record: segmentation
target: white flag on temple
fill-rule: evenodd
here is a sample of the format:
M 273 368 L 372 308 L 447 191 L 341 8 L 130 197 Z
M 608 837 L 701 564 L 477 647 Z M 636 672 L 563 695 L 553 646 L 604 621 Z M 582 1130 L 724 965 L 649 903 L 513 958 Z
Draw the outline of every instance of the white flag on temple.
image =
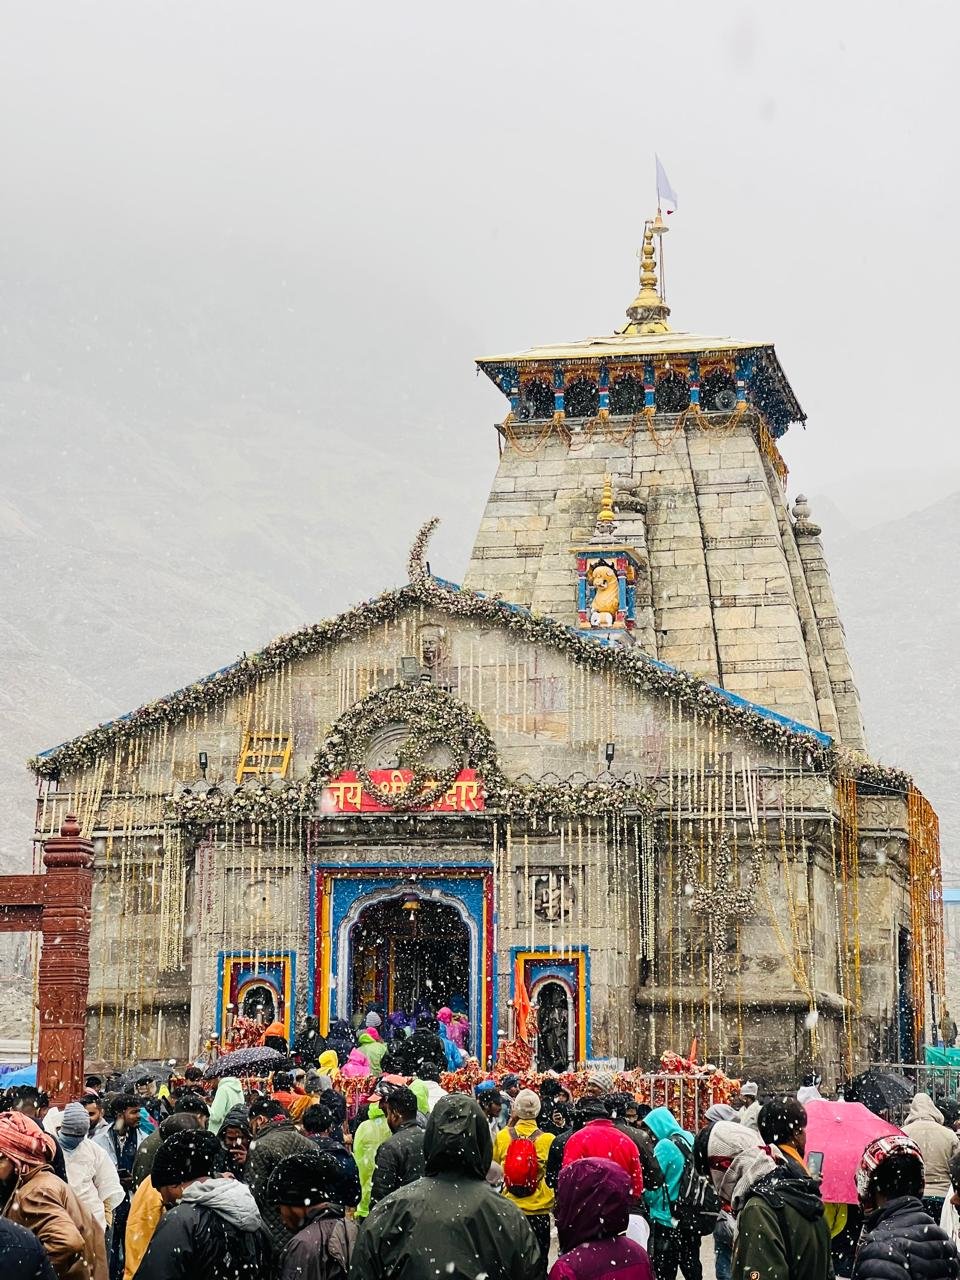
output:
M 673 212 L 678 208 L 677 196 L 671 184 L 660 159 L 656 155 L 656 177 L 658 210 L 664 204 L 671 205 L 665 210 L 669 214 Z

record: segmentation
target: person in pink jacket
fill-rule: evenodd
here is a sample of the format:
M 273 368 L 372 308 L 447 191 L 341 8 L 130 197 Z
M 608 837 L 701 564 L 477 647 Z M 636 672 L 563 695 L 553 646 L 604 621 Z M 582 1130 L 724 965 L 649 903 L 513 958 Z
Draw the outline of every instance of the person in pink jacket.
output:
M 341 1069 L 341 1075 L 345 1077 L 364 1077 L 372 1074 L 371 1062 L 360 1049 L 355 1048 L 350 1051 L 346 1062 Z
M 452 1012 L 449 1007 L 443 1006 L 437 1013 L 438 1020 L 445 1024 L 445 1034 L 462 1052 L 466 1052 L 470 1026 L 469 1022 L 464 1015 Z

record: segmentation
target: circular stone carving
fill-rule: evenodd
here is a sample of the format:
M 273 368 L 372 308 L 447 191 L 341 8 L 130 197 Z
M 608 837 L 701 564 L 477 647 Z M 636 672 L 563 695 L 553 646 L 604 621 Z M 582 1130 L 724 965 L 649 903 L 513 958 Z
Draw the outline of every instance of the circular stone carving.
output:
M 462 768 L 466 752 L 460 725 L 451 723 L 436 705 L 410 704 L 406 709 L 406 715 L 398 722 L 393 719 L 394 709 L 387 705 L 370 709 L 364 731 L 359 732 L 350 749 L 351 764 L 356 770 L 366 791 L 391 808 L 427 807 L 444 795 Z M 411 771 L 413 776 L 403 792 L 395 793 L 373 781 L 367 763 L 373 746 L 384 729 L 389 729 L 391 741 L 396 743 L 396 768 Z
M 428 685 L 399 685 L 373 693 L 351 708 L 337 723 L 315 765 L 319 778 L 330 778 L 345 769 L 355 770 L 365 791 L 390 808 L 401 810 L 424 809 L 442 797 L 468 762 L 482 763 L 472 759 L 483 727 L 472 711 L 447 693 Z M 402 792 L 395 793 L 375 783 L 370 771 L 383 768 L 410 770 L 412 779 Z M 496 759 L 490 748 L 491 763 Z

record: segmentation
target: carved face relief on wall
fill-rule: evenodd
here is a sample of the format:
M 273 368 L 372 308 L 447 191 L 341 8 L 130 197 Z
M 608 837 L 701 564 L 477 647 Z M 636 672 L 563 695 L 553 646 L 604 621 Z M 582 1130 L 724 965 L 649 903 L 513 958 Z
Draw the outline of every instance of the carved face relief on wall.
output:
M 558 923 L 566 921 L 572 917 L 576 903 L 576 888 L 565 869 L 532 871 L 525 887 L 521 878 L 518 884 L 519 910 L 518 915 L 522 918 L 529 918 L 531 903 L 534 917 L 549 923 Z

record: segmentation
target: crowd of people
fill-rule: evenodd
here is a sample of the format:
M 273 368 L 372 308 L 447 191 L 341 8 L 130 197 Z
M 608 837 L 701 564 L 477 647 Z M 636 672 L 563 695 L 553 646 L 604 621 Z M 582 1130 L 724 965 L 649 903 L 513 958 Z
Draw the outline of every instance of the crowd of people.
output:
M 0 1102 L 0 1255 L 13 1277 L 68 1280 L 473 1280 L 671 1280 L 701 1280 L 704 1240 L 711 1235 L 716 1280 L 824 1280 L 847 1274 L 858 1280 L 959 1280 L 960 1147 L 956 1108 L 918 1093 L 904 1126 L 868 1143 L 855 1174 L 858 1205 L 824 1205 L 818 1173 L 807 1165 L 805 1093 L 762 1099 L 748 1082 L 730 1103 L 711 1106 L 693 1133 L 665 1106 L 651 1108 L 617 1089 L 614 1073 L 597 1069 L 567 1088 L 558 1076 L 489 1075 L 467 1092 L 445 1092 L 440 1084 L 448 1056 L 437 1031 L 422 1025 L 400 1035 L 414 1049 L 406 1060 L 387 1053 L 362 1081 L 349 1073 L 352 1056 L 376 1022 L 332 1044 L 312 1027 L 294 1043 L 288 1069 L 257 1078 L 212 1078 L 196 1065 L 164 1081 L 143 1077 L 132 1087 L 90 1076 L 82 1096 L 57 1110 L 34 1088 L 13 1089 Z

